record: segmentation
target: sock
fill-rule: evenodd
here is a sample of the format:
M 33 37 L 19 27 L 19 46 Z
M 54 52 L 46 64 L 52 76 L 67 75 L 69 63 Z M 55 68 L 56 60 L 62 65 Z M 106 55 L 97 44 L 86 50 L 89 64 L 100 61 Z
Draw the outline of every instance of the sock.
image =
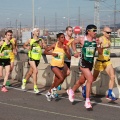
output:
M 112 89 L 109 89 L 108 92 L 108 96 L 111 96 L 112 94 Z
M 86 102 L 89 102 L 90 100 L 90 98 L 86 98 Z
M 37 85 L 34 85 L 34 88 L 37 88 Z
M 25 79 L 23 79 L 23 82 L 26 83 L 28 81 Z

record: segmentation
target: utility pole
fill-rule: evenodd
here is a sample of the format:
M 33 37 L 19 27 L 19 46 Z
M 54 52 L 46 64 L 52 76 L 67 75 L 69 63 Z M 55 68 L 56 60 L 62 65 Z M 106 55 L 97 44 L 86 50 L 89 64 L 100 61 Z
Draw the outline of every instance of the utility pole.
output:
M 100 0 L 95 0 L 94 7 L 94 23 L 97 27 L 97 33 L 100 33 L 100 23 L 99 12 L 99 8 Z
M 35 25 L 34 18 L 35 20 L 34 15 L 34 0 L 32 0 L 32 15 L 33 19 L 32 17 L 33 21 L 32 19 L 33 26 L 32 26 L 34 29 L 34 23 Z
M 43 34 L 45 35 L 45 15 L 44 18 L 44 30 Z
M 115 46 L 115 32 L 116 26 L 115 28 L 116 22 L 116 0 L 114 0 L 115 4 L 114 2 L 114 48 Z
M 55 30 L 57 33 L 57 14 L 55 12 Z
M 80 26 L 80 6 L 78 9 L 78 26 Z
M 68 0 L 68 27 L 70 24 L 70 14 L 69 16 L 70 10 L 70 1 Z

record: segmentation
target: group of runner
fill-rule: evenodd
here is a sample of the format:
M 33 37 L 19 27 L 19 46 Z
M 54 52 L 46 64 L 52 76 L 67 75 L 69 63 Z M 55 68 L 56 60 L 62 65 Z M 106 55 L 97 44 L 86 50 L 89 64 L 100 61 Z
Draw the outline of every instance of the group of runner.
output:
M 58 96 L 57 91 L 57 89 L 61 89 L 61 85 L 64 81 L 66 77 L 70 74 L 71 58 L 73 52 L 75 58 L 76 58 L 80 57 L 79 64 L 79 66 L 81 73 L 80 77 L 72 88 L 67 90 L 67 93 L 69 97 L 70 102 L 74 102 L 74 94 L 77 89 L 81 86 L 82 86 L 82 94 L 85 99 L 85 107 L 88 108 L 92 108 L 92 106 L 90 100 L 90 96 L 92 84 L 97 78 L 99 74 L 99 72 L 105 70 L 108 74 L 110 78 L 109 87 L 107 98 L 108 99 L 112 100 L 116 100 L 116 99 L 112 94 L 112 90 L 114 85 L 115 79 L 115 75 L 114 70 L 110 61 L 110 39 L 111 29 L 108 27 L 104 27 L 103 30 L 103 34 L 100 38 L 96 38 L 97 28 L 96 26 L 91 24 L 86 27 L 85 34 L 84 36 L 75 38 L 72 37 L 73 32 L 73 28 L 69 25 L 66 29 L 66 34 L 62 33 L 58 33 L 56 36 L 57 38 L 57 42 L 49 46 L 46 45 L 43 39 L 39 38 L 40 34 L 40 29 L 38 28 L 34 28 L 32 32 L 33 36 L 33 38 L 25 42 L 23 46 L 26 49 L 28 49 L 28 63 L 30 66 L 28 71 L 24 77 L 22 81 L 21 89 L 25 91 L 27 81 L 28 81 L 31 76 L 33 78 L 34 90 L 35 94 L 40 92 L 37 86 L 37 77 L 38 71 L 37 67 L 40 61 L 40 60 L 42 53 L 42 48 L 44 48 L 45 49 L 44 54 L 53 56 L 52 57 L 52 59 L 50 63 L 51 67 L 51 69 L 55 75 L 53 79 L 54 79 L 52 84 L 50 88 L 46 94 L 47 100 L 50 101 L 54 98 Z M 1 90 L 3 92 L 7 92 L 6 84 L 8 80 L 8 78 L 10 74 L 13 69 L 14 63 L 14 56 L 16 55 L 17 51 L 17 44 L 16 39 L 12 37 L 12 32 L 13 31 L 9 30 L 5 33 L 5 37 L 4 39 L 0 41 L 0 76 L 2 76 L 2 72 L 4 67 L 5 67 L 5 75 L 3 84 Z M 94 60 L 95 52 L 98 51 L 98 58 L 96 59 L 95 66 L 94 64 Z M 76 44 L 80 44 L 81 49 L 79 53 L 76 48 Z M 94 71 L 92 75 L 92 71 L 91 73 L 93 66 L 94 65 Z M 82 85 L 85 83 L 85 86 Z

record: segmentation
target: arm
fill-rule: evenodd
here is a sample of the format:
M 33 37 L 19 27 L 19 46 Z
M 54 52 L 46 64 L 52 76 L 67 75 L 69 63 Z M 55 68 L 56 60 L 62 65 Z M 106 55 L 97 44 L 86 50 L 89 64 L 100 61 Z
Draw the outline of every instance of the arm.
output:
M 30 49 L 30 45 L 29 47 L 30 41 L 32 39 L 27 40 L 24 44 L 23 47 L 25 49 L 31 50 Z
M 74 57 L 78 58 L 77 57 L 79 56 L 79 52 L 77 52 L 76 48 L 76 44 L 80 43 L 81 44 L 82 39 L 83 41 L 83 37 L 80 37 L 76 39 L 72 42 L 71 46 L 73 50 L 74 54 Z
M 43 39 L 42 40 L 42 47 L 45 49 L 47 46 Z
M 0 40 L 0 48 L 2 46 L 3 42 L 3 40 Z M 0 52 L 0 56 L 4 56 L 4 53 L 1 53 L 1 50 Z
M 101 54 L 103 53 L 103 47 L 102 49 L 101 45 L 103 41 L 104 40 L 100 37 L 101 38 L 96 39 L 97 47 L 98 53 Z
M 18 51 L 17 41 L 16 38 L 14 38 L 16 51 Z
M 64 48 L 63 48 L 65 52 L 68 59 L 71 60 L 70 50 L 68 46 L 64 46 Z
M 57 54 L 52 52 L 48 52 L 54 49 L 56 44 L 57 43 L 50 45 L 52 46 L 46 47 L 46 48 L 44 52 L 44 54 L 48 55 L 57 56 L 59 55 Z

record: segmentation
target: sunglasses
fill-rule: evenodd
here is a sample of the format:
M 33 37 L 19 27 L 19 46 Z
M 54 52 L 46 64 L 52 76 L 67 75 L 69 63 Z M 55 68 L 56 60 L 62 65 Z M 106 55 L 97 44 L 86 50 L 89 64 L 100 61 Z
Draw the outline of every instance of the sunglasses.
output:
M 103 32 L 106 32 L 107 34 L 111 34 L 111 32 L 105 31 Z
M 93 32 L 97 32 L 97 30 L 95 29 L 88 29 Z

